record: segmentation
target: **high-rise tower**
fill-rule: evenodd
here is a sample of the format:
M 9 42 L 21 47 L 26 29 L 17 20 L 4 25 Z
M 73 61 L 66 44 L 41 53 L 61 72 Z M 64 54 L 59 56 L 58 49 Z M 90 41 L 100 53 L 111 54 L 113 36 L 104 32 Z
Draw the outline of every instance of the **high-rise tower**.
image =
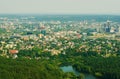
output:
M 106 32 L 110 32 L 111 27 L 110 24 L 111 21 L 107 20 L 106 24 L 104 24 L 105 33 Z

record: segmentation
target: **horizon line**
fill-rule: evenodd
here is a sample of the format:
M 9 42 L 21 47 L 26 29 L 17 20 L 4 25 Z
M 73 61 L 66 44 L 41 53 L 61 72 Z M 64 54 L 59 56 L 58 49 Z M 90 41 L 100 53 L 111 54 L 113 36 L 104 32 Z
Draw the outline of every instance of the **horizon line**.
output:
M 120 15 L 119 13 L 112 13 L 114 14 L 110 13 L 112 14 L 108 13 L 0 13 L 0 15 Z

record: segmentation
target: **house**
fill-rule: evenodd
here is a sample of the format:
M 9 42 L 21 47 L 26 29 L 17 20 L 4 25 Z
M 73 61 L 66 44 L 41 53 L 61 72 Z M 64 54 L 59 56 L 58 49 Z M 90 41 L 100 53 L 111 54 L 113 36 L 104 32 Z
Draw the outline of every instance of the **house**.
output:
M 9 54 L 10 52 L 11 57 L 15 58 L 19 57 L 17 56 L 18 50 L 9 50 Z
M 57 55 L 61 53 L 61 51 L 53 49 L 51 51 L 52 56 L 53 55 Z

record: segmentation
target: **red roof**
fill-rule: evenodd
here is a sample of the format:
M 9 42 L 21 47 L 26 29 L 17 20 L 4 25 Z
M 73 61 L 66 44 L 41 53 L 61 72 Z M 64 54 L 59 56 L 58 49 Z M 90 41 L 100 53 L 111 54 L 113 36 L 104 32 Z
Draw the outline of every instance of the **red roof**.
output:
M 43 27 L 40 27 L 40 29 L 45 29 L 45 26 L 41 26 Z
M 12 54 L 17 54 L 18 52 L 18 50 L 10 50 L 9 53 Z

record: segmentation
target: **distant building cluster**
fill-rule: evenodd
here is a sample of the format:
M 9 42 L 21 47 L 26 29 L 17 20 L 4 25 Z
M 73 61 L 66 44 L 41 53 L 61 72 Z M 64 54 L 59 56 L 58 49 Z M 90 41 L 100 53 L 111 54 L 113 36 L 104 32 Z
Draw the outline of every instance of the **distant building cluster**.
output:
M 65 55 L 65 50 L 67 50 L 69 48 L 74 48 L 76 44 L 77 45 L 80 46 L 74 42 L 73 40 L 78 39 L 82 39 L 84 40 L 89 39 L 104 38 L 109 39 L 120 40 L 120 23 L 118 22 L 113 22 L 109 20 L 105 21 L 98 22 L 94 20 L 83 20 L 79 21 L 73 20 L 69 21 L 63 20 L 64 21 L 58 20 L 52 20 L 42 21 L 38 19 L 40 18 L 34 17 L 29 17 L 31 16 L 25 17 L 17 17 L 13 16 L 15 17 L 0 17 L 0 48 L 1 56 L 4 56 L 16 58 L 18 57 L 17 55 L 19 51 L 19 53 L 23 50 L 32 50 L 36 47 L 39 47 L 37 48 L 42 49 L 42 52 L 49 52 L 53 55 L 57 55 L 61 53 L 64 53 Z M 83 47 L 84 49 L 84 46 Z

